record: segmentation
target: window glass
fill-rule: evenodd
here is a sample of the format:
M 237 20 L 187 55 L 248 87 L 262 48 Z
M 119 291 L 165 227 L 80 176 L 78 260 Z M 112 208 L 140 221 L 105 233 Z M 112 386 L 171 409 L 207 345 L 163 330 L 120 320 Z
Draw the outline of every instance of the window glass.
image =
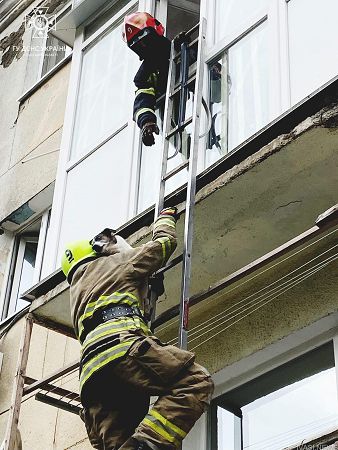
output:
M 332 342 L 324 346 L 306 354 L 297 359 L 262 376 L 224 395 L 221 405 L 217 410 L 217 434 L 219 450 L 239 450 L 244 447 L 254 450 L 279 450 L 299 445 L 304 441 L 310 441 L 328 434 L 338 426 L 338 414 L 337 383 Z
M 337 0 L 326 0 L 324 4 L 315 0 L 289 0 L 288 5 L 289 41 L 290 69 L 291 95 L 292 104 L 296 103 L 318 88 L 338 73 L 338 58 L 335 56 L 337 52 L 338 32 L 337 22 L 338 12 L 338 4 Z
M 128 50 L 121 37 L 121 23 L 84 52 L 75 123 L 72 147 L 72 158 L 76 158 L 86 153 L 97 145 L 127 122 L 131 116 L 134 91 L 133 79 L 135 75 L 137 56 Z
M 338 426 L 338 407 L 335 369 L 331 368 L 280 389 L 243 407 L 244 446 L 249 446 L 254 450 L 259 450 L 267 448 L 271 450 L 278 450 L 297 443 L 324 435 L 334 427 Z
M 61 230 L 60 245 L 61 252 L 65 243 L 70 241 L 92 237 L 105 227 L 116 228 L 128 220 L 131 171 L 133 155 L 131 141 L 131 133 L 128 127 L 126 128 L 75 167 L 68 173 L 66 193 L 65 197 Z
M 209 165 L 225 154 L 233 149 L 268 123 L 270 118 L 269 101 L 269 75 L 268 54 L 267 21 L 265 21 L 239 41 L 228 49 L 219 60 L 212 63 L 209 70 L 210 88 L 210 109 L 212 117 L 212 126 L 209 138 L 209 143 L 206 155 L 206 164 Z
M 46 42 L 46 49 L 44 54 L 42 67 L 41 76 L 42 77 L 61 61 L 72 49 L 63 42 L 55 37 L 51 35 L 49 35 Z
M 161 171 L 161 166 L 163 147 L 163 133 L 161 130 L 159 136 L 155 137 L 155 145 L 150 147 L 142 145 L 141 150 L 141 157 L 139 173 L 138 205 L 137 209 L 139 213 L 156 202 L 159 194 L 159 186 Z M 170 139 L 169 146 L 169 155 L 167 167 L 167 173 L 174 169 L 187 160 L 190 150 L 192 127 L 190 123 L 180 134 Z M 166 181 L 165 190 L 165 195 L 169 194 L 182 185 L 187 181 L 188 168 L 185 168 Z M 188 97 L 185 118 L 186 119 L 192 115 L 192 100 L 193 94 L 189 92 Z M 162 115 L 159 109 L 156 112 L 159 129 L 163 130 Z M 174 127 L 177 123 L 177 114 L 174 113 L 171 126 Z
M 226 0 L 228 1 L 220 0 L 216 0 L 216 9 L 215 32 L 216 43 L 225 36 L 231 35 L 245 26 L 250 18 L 255 17 L 256 13 L 261 11 L 268 6 L 270 0 Z
M 35 284 L 36 277 L 39 270 L 37 259 L 37 252 L 39 239 L 44 239 L 40 232 L 41 224 L 41 218 L 26 227 L 21 233 L 16 235 L 14 242 L 14 247 L 8 286 L 7 287 L 6 297 L 1 317 L 4 318 L 13 314 L 21 310 L 30 303 L 25 300 L 20 299 L 21 295 Z
M 26 300 L 20 299 L 20 295 L 32 286 L 34 273 L 36 256 L 37 250 L 37 242 L 28 242 L 30 241 L 24 243 L 24 253 L 22 262 L 21 267 L 20 279 L 16 296 L 17 300 L 14 313 L 19 311 L 29 304 Z M 18 266 L 17 270 L 20 268 Z
M 188 2 L 180 2 L 168 0 L 168 4 L 167 15 L 166 34 L 169 39 L 172 39 L 178 34 L 182 31 L 187 31 L 199 22 L 200 0 L 191 0 Z
M 230 151 L 267 123 L 269 119 L 269 82 L 267 21 L 266 21 L 250 33 L 229 49 L 228 56 L 228 74 L 229 110 L 228 147 Z
M 138 204 L 138 213 L 156 203 L 159 193 L 159 186 L 161 171 L 162 143 L 162 136 L 159 136 L 154 146 L 150 147 L 142 146 L 141 153 L 141 159 L 139 181 Z M 169 149 L 169 157 L 172 157 L 168 160 L 167 171 L 168 173 L 182 163 L 186 161 L 186 154 L 179 151 L 177 152 L 172 139 L 171 138 Z M 186 182 L 188 173 L 187 169 L 184 169 L 166 181 L 165 195 L 169 194 Z M 186 132 L 182 133 L 183 148 L 185 148 L 190 135 Z M 179 141 L 176 145 L 179 145 Z
M 236 423 L 238 419 L 235 415 L 224 409 L 218 406 L 217 410 L 218 426 L 217 437 L 217 441 L 218 449 L 225 450 L 236 450 L 235 444 L 236 428 Z

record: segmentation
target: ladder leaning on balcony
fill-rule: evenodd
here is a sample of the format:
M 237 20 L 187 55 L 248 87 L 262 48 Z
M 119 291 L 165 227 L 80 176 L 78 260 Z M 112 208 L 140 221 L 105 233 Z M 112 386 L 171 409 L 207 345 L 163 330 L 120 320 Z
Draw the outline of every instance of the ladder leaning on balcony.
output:
M 176 49 L 175 40 L 172 44 L 163 125 L 163 144 L 162 163 L 159 194 L 155 209 L 155 218 L 164 206 L 166 181 L 184 169 L 188 168 L 188 178 L 187 189 L 182 262 L 182 277 L 181 282 L 180 305 L 179 346 L 187 350 L 188 319 L 189 315 L 189 288 L 191 273 L 191 263 L 195 198 L 196 190 L 196 182 L 200 120 L 202 105 L 202 96 L 204 63 L 206 23 L 206 19 L 202 17 L 201 22 L 185 33 L 178 52 Z M 178 150 L 169 158 L 169 140 L 175 136 L 181 136 L 182 131 L 192 123 L 192 130 L 190 152 L 187 160 L 167 173 L 168 160 L 177 154 Z M 189 78 L 189 65 L 191 48 L 198 43 L 196 70 L 195 76 Z M 194 99 L 192 115 L 186 119 L 186 104 L 190 84 L 194 84 Z M 172 119 L 174 108 L 174 97 L 179 94 L 178 115 L 177 125 L 172 128 Z M 155 310 L 157 297 L 156 293 L 152 292 L 152 322 L 155 317 Z M 176 73 L 176 66 L 180 60 L 180 75 L 179 86 L 175 87 Z M 190 42 L 190 36 L 198 30 L 198 38 Z M 177 258 L 177 262 L 181 259 Z

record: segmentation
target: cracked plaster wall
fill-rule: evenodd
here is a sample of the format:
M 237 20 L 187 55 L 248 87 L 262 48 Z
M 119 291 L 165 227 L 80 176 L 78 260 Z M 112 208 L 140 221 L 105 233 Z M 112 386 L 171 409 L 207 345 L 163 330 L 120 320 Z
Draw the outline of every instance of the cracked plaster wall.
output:
M 0 35 L 0 84 L 1 88 L 0 103 L 0 112 L 1 116 L 0 127 L 0 221 L 6 217 L 55 180 L 62 129 L 69 74 L 70 64 L 65 66 L 21 104 L 16 100 L 22 95 L 30 60 L 38 57 L 30 55 L 28 51 L 23 51 L 22 45 L 29 46 L 31 41 L 31 30 L 25 30 L 24 24 L 25 16 L 41 2 L 35 1 L 12 22 Z M 0 246 L 2 250 L 0 257 L 0 291 L 8 259 L 8 256 L 12 242 L 9 236 L 1 235 L 0 240 Z M 44 3 L 53 13 L 63 6 L 65 0 L 52 0 Z M 52 150 L 57 150 L 50 154 L 36 158 L 36 157 Z
M 84 425 L 78 416 L 55 408 L 35 400 L 34 395 L 30 395 L 22 402 L 19 425 L 24 449 L 44 450 L 87 449 L 91 448 L 88 442 Z M 72 362 L 78 357 L 79 349 L 77 341 L 41 327 L 34 324 L 27 370 L 27 375 L 36 379 L 40 379 L 52 373 L 61 367 Z M 4 353 L 3 367 L 0 373 L 0 444 L 4 438 L 8 416 L 8 410 L 10 406 L 11 388 L 15 373 L 19 346 L 24 320 L 20 319 L 0 341 L 0 352 Z M 78 379 L 77 372 L 63 378 L 62 385 L 65 389 L 77 391 Z
M 20 106 L 17 100 L 26 89 L 25 82 L 30 55 L 22 48 L 31 44 L 31 31 L 24 28 L 24 16 L 41 2 L 33 1 L 27 10 L 20 13 L 0 35 L 0 111 L 1 115 L 0 128 L 0 222 L 11 213 L 55 180 L 58 157 L 58 151 L 45 156 L 35 157 L 59 148 L 60 144 L 69 75 L 70 64 L 66 65 L 36 91 Z M 45 450 L 71 448 L 86 437 L 85 431 L 81 422 L 76 416 L 60 413 L 55 408 L 36 402 L 33 398 L 23 403 L 20 425 L 24 449 Z M 37 326 L 35 325 L 27 374 L 35 379 L 49 374 L 64 364 L 74 360 L 78 353 L 77 342 Z M 20 320 L 0 341 L 0 352 L 4 353 L 3 365 L 0 374 L 0 444 L 4 436 L 10 403 L 12 382 L 14 378 L 23 320 Z M 5 286 L 3 282 L 9 262 L 9 256 L 13 241 L 12 234 L 5 232 L 0 238 L 0 290 L 3 296 Z M 55 12 L 63 6 L 65 0 L 45 1 L 51 14 Z M 63 429 L 68 428 L 68 435 L 59 430 L 59 425 Z

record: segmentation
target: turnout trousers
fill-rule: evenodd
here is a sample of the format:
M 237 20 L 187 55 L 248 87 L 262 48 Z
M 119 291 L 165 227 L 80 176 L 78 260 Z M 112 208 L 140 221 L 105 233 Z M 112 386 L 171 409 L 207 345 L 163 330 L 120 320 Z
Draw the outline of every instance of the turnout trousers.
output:
M 80 414 L 85 423 L 90 442 L 95 449 L 104 450 L 135 450 L 135 442 L 145 442 L 152 450 L 172 450 L 179 449 L 182 441 L 209 404 L 213 390 L 213 383 L 209 374 L 203 367 L 194 362 L 194 354 L 180 349 L 174 346 L 162 344 L 156 337 L 144 337 L 133 343 L 126 356 L 115 365 L 103 367 L 88 383 L 83 409 Z M 150 396 L 159 397 L 149 411 Z

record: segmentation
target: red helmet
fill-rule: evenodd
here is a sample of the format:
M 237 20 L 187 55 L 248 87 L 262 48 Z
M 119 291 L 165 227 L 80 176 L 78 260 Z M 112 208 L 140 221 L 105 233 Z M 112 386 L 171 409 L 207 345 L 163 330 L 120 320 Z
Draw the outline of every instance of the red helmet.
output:
M 130 43 L 136 35 L 146 28 L 151 28 L 160 36 L 164 36 L 164 28 L 160 22 L 148 13 L 144 12 L 137 12 L 129 15 L 125 17 L 122 35 L 125 42 Z

